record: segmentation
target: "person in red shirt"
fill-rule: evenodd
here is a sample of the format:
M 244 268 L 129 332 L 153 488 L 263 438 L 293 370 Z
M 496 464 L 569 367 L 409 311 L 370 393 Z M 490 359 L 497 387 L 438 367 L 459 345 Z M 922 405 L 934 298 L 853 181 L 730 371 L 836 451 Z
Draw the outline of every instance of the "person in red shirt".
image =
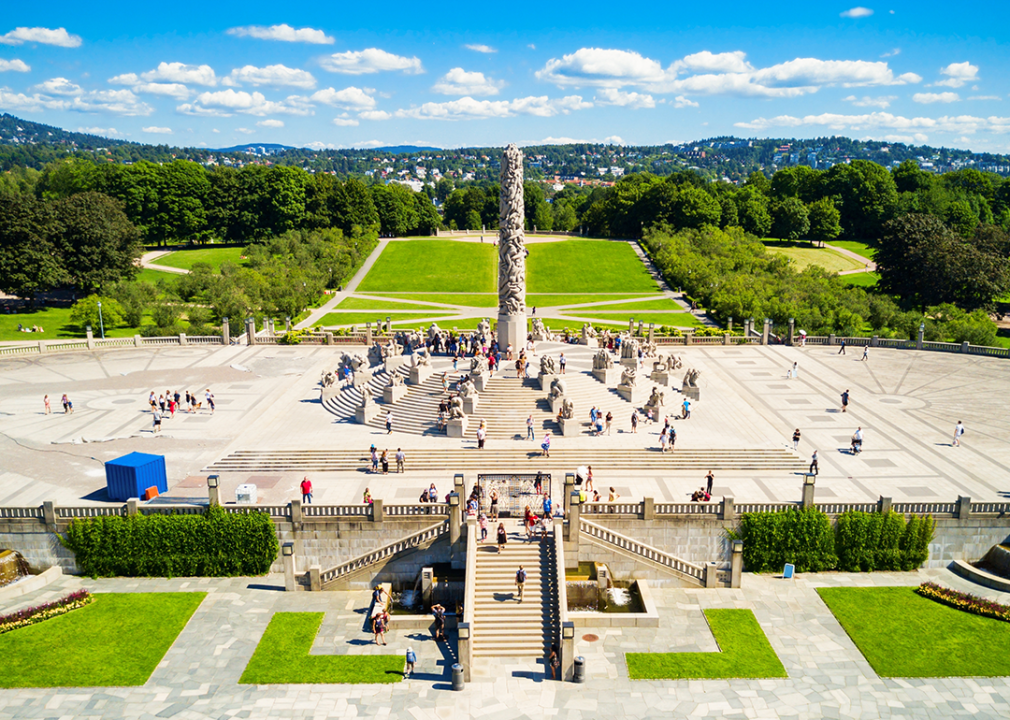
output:
M 312 503 L 312 483 L 306 475 L 300 485 L 302 496 L 302 503 Z

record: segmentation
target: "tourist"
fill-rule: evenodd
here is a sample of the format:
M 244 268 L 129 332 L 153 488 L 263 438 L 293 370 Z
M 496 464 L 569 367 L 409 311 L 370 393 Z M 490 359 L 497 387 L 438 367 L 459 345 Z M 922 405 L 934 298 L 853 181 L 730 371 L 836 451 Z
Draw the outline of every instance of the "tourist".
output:
M 546 517 L 550 517 L 552 513 L 552 508 L 553 506 L 551 496 L 547 493 L 543 493 L 543 500 L 542 504 L 544 516 Z
M 312 483 L 306 474 L 300 484 L 300 487 L 302 495 L 302 503 L 309 504 L 312 502 L 313 490 Z
M 379 460 L 378 453 L 376 448 L 373 444 L 370 449 L 371 471 L 373 473 L 377 473 Z
M 846 344 L 844 338 L 840 340 L 840 349 L 838 353 L 840 355 L 845 355 Z
M 482 512 L 479 516 L 478 520 L 478 524 L 480 529 L 480 538 L 479 542 L 483 543 L 486 539 L 488 534 L 488 518 L 486 514 Z
M 615 502 L 620 496 L 616 491 L 614 487 L 610 486 L 609 491 L 608 502 Z
M 380 459 L 382 470 L 382 475 L 388 475 L 389 466 L 388 453 L 388 448 L 382 451 Z
M 798 448 L 798 444 L 801 438 L 801 433 L 799 428 L 796 428 L 792 436 L 793 446 L 795 452 Z
M 671 452 L 675 450 L 675 444 L 677 437 L 677 433 L 672 424 L 669 430 L 668 441 L 668 446 Z
M 387 434 L 391 434 L 392 430 L 392 421 L 393 419 L 391 411 L 387 411 L 387 414 L 385 420 L 385 425 Z
M 613 417 L 612 413 L 608 411 L 605 417 L 605 426 L 606 434 L 609 435 L 611 434 L 611 429 L 612 425 Z
M 437 641 L 446 639 L 444 634 L 445 624 L 445 608 L 440 604 L 433 604 L 431 610 L 435 620 L 435 635 L 434 639 Z
M 503 523 L 499 523 L 497 530 L 497 546 L 498 544 L 497 552 L 500 554 L 502 550 L 505 546 L 507 542 L 507 533 Z
M 447 374 L 447 372 L 443 372 L 441 383 L 443 388 L 443 392 L 448 393 L 449 385 Z
M 861 452 L 861 447 L 863 440 L 863 436 L 861 428 L 862 427 L 858 427 L 856 432 L 852 435 L 852 441 L 851 454 L 855 455 Z
M 595 436 L 602 436 L 604 428 L 602 410 L 597 415 L 595 427 Z
M 792 378 L 797 380 L 798 376 L 798 362 L 794 362 L 792 368 Z
M 162 418 L 161 412 L 157 408 L 152 412 L 153 422 L 153 432 L 156 433 L 160 432 L 161 428 Z
M 527 432 L 527 439 L 535 441 L 535 436 L 534 423 L 531 413 L 526 420 Z
M 659 441 L 661 448 L 661 452 L 664 453 L 666 452 L 667 438 L 668 428 L 664 428 L 660 434 Z
M 811 462 L 809 468 L 809 473 L 816 475 L 818 474 L 818 454 L 817 450 L 814 450 L 811 458 Z
M 496 489 L 492 489 L 490 493 L 490 518 L 493 522 L 498 520 L 498 503 L 499 497 Z
M 408 647 L 405 659 L 406 663 L 406 667 L 404 675 L 405 680 L 415 671 L 416 655 L 412 647 Z
M 211 414 L 214 414 L 215 408 L 214 396 L 208 387 L 205 392 L 205 399 L 207 403 L 210 410 Z
M 552 643 L 551 646 L 548 661 L 551 671 L 552 680 L 557 679 L 557 673 L 560 667 L 560 660 L 557 643 Z
M 849 401 L 849 391 L 848 389 L 841 394 L 841 398 L 842 412 L 846 412 Z
M 550 433 L 546 433 L 543 441 L 541 445 L 543 457 L 549 457 L 550 445 Z
M 157 399 L 154 391 L 151 391 L 149 398 L 149 404 L 153 412 L 157 404 Z
M 431 483 L 428 492 L 428 501 L 431 503 L 437 503 L 439 499 L 438 492 L 434 483 Z
M 67 397 L 66 406 L 68 409 L 70 414 L 74 414 L 74 409 L 72 400 L 68 398 Z
M 598 412 L 596 406 L 592 406 L 590 412 L 591 426 L 595 426 Z
M 954 436 L 952 445 L 955 447 L 960 447 L 960 439 L 963 435 L 965 431 L 965 428 L 962 421 L 959 420 L 954 430 Z
M 633 434 L 637 434 L 638 422 L 638 414 L 637 409 L 634 409 L 631 416 L 631 426 Z
M 51 414 L 51 408 L 49 396 L 45 394 L 44 399 L 44 410 L 46 415 Z
M 158 400 L 158 406 L 160 409 L 160 411 L 163 415 L 166 411 L 166 401 L 164 395 L 159 395 Z
M 405 454 L 400 447 L 398 448 L 395 457 L 396 465 L 397 469 L 397 473 L 404 473 L 405 458 Z
M 585 485 L 586 489 L 590 491 L 594 490 L 593 476 L 592 469 L 591 465 L 587 466 L 587 471 L 585 481 Z
M 685 397 L 683 404 L 682 419 L 690 419 L 691 415 L 690 404 L 690 400 Z
M 515 582 L 518 589 L 518 602 L 521 603 L 523 598 L 524 586 L 527 576 L 526 572 L 522 565 L 520 565 L 516 573 Z
M 373 618 L 373 625 L 372 629 L 374 634 L 374 641 L 376 645 L 380 644 L 380 639 L 382 640 L 381 644 L 386 645 L 387 644 L 384 637 L 386 631 L 386 627 L 383 613 L 378 613 Z
M 542 472 L 538 471 L 537 475 L 536 475 L 534 480 L 533 487 L 534 494 L 540 495 L 544 493 L 542 487 L 543 483 L 543 479 Z
M 536 517 L 531 508 L 530 505 L 526 505 L 524 512 L 523 523 L 527 538 L 527 541 L 531 539 L 533 528 L 536 521 Z
M 863 353 L 861 359 L 861 361 L 868 361 L 868 345 L 864 345 L 863 349 Z
M 373 594 L 372 598 L 373 602 L 373 613 L 383 610 L 385 607 L 384 597 L 386 594 L 381 585 L 376 585 L 373 589 Z M 385 599 L 388 600 L 388 595 Z
M 566 359 L 564 353 L 562 352 L 559 359 L 559 364 L 560 374 L 566 374 Z
M 711 497 L 713 490 L 714 476 L 713 471 L 709 470 L 706 476 L 706 493 Z
M 363 493 L 363 497 L 362 502 L 367 505 L 373 504 L 373 499 L 370 493 L 370 489 L 366 487 Z
M 486 435 L 487 433 L 485 421 L 481 419 L 480 425 L 476 431 L 476 435 L 478 443 L 478 449 L 483 449 L 485 445 Z

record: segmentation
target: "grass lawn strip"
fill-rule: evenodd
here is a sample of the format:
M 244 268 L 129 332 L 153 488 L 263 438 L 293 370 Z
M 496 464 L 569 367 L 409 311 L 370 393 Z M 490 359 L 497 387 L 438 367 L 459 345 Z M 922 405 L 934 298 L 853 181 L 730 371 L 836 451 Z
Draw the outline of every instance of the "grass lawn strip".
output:
M 339 327 L 353 325 L 364 327 L 366 323 L 370 322 L 374 324 L 379 321 L 384 321 L 388 315 L 393 323 L 416 322 L 428 318 L 435 319 L 447 317 L 452 317 L 453 313 L 447 313 L 436 308 L 431 313 L 367 312 L 350 312 L 344 313 L 334 312 L 328 313 L 316 324 L 326 327 Z
M 402 679 L 404 660 L 403 655 L 311 655 L 310 651 L 325 613 L 279 612 L 274 615 L 239 681 L 240 684 L 335 684 L 394 683 Z
M 610 313 L 597 308 L 587 308 L 583 310 L 571 309 L 564 311 L 566 315 L 569 314 L 609 323 L 623 324 L 626 328 L 628 318 L 634 318 L 636 324 L 641 321 L 659 326 L 688 327 L 702 327 L 702 323 L 692 313 L 682 312 L 637 312 L 630 310 L 621 311 Z
M 751 610 L 727 609 L 711 609 L 703 611 L 721 651 L 713 653 L 687 652 L 663 653 L 627 653 L 626 658 L 630 679 L 709 679 L 732 678 L 787 678 L 785 669 L 753 614 Z
M 584 310 L 588 312 L 603 312 L 633 310 L 650 310 L 680 312 L 686 312 L 684 307 L 674 300 L 667 298 L 661 299 L 651 299 L 634 302 L 624 302 L 581 308 L 570 308 L 565 312 L 573 312 L 577 310 Z M 589 302 L 607 302 L 612 299 L 603 295 Z
M 445 240 L 418 240 L 406 242 L 390 242 L 356 290 L 384 293 L 399 291 L 493 293 L 497 287 L 497 249 L 490 244 L 462 243 Z
M 1010 623 L 957 610 L 918 595 L 913 587 L 885 588 L 818 588 L 817 592 L 877 674 L 883 677 L 997 677 L 1010 675 Z
M 834 240 L 826 243 L 834 247 L 846 249 L 871 261 L 875 259 L 876 249 L 870 246 L 865 242 L 848 240 Z
M 643 297 L 642 295 L 595 293 L 577 293 L 573 294 L 526 294 L 526 307 L 553 307 L 612 301 L 629 300 Z M 655 295 L 648 295 L 647 298 L 655 298 Z
M 795 242 L 775 240 L 764 240 L 763 243 L 770 252 L 786 256 L 793 260 L 794 267 L 800 271 L 812 265 L 820 266 L 831 272 L 839 272 L 863 268 L 865 264 L 827 248 L 817 248 L 806 242 Z
M 861 273 L 856 273 L 843 275 L 839 277 L 845 284 L 858 287 L 871 288 L 876 286 L 880 278 L 879 273 L 873 272 L 863 272 Z
M 396 298 L 404 300 L 422 300 L 426 302 L 484 308 L 496 308 L 498 304 L 498 295 L 486 294 L 458 293 L 441 293 L 415 292 L 413 293 L 364 293 L 368 294 L 378 294 L 384 297 Z
M 437 306 L 414 303 L 401 302 L 379 298 L 348 297 L 343 300 L 334 309 L 345 310 L 424 310 L 444 311 L 445 309 Z M 418 296 L 418 300 L 423 299 Z
M 228 247 L 224 248 L 207 248 L 175 251 L 152 260 L 153 264 L 189 270 L 198 262 L 206 263 L 212 266 L 215 272 L 219 272 L 222 264 L 227 263 L 238 265 L 243 264 L 242 255 L 243 249 L 238 247 Z
M 157 286 L 160 281 L 163 281 L 171 286 L 176 282 L 181 275 L 168 272 L 155 270 L 148 268 L 141 268 L 135 277 L 135 281 L 147 282 L 153 285 Z
M 173 593 L 98 593 L 90 605 L 47 621 L 0 635 L 0 688 L 132 686 L 144 685 L 206 595 L 201 592 Z
M 528 246 L 527 268 L 528 292 L 536 294 L 565 293 L 659 293 L 659 287 L 630 245 L 624 242 L 581 240 L 532 244 Z

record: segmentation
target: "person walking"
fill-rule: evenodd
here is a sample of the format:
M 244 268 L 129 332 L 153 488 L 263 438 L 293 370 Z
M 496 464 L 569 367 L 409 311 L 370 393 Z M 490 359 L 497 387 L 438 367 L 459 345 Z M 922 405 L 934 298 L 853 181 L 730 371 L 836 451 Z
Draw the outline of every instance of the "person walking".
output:
M 306 474 L 300 484 L 300 487 L 302 495 L 302 504 L 311 504 L 313 495 L 313 487 L 311 481 Z
M 400 447 L 398 448 L 395 457 L 396 465 L 397 469 L 397 473 L 404 473 L 405 458 L 405 454 Z
M 535 440 L 534 422 L 531 413 L 526 420 L 527 432 L 527 439 L 536 441 Z
M 633 434 L 637 434 L 638 424 L 638 414 L 637 409 L 633 411 L 631 417 L 631 426 Z
M 67 393 L 63 393 L 61 400 L 61 403 L 64 409 L 64 414 L 69 413 L 69 407 L 70 403 Z M 152 402 L 152 411 L 156 406 L 154 402 Z
M 405 658 L 406 666 L 404 677 L 406 680 L 415 671 L 416 655 L 412 647 L 408 647 Z
M 489 496 L 490 502 L 490 518 L 492 522 L 498 521 L 498 503 L 499 497 L 496 489 L 492 489 Z
M 447 372 L 443 372 L 441 381 L 444 393 L 448 393 L 449 387 L 449 383 L 447 375 Z
M 560 374 L 566 374 L 566 359 L 563 351 L 560 355 L 559 362 Z
M 608 411 L 605 417 L 605 431 L 607 435 L 611 435 L 611 430 L 613 418 L 612 412 Z
M 49 397 L 48 395 L 44 395 L 44 410 L 46 415 L 51 414 L 51 407 Z
M 543 441 L 541 445 L 543 457 L 549 457 L 550 445 L 550 433 L 546 433 Z
M 682 419 L 690 419 L 691 414 L 690 407 L 690 403 L 689 399 L 685 398 L 683 402 L 683 412 Z
M 478 524 L 480 529 L 480 537 L 479 542 L 483 543 L 487 539 L 488 531 L 488 518 L 486 514 L 482 512 L 479 516 L 478 520 Z
M 798 377 L 798 362 L 794 362 L 792 368 L 792 379 L 797 379 Z
M 817 450 L 814 450 L 811 458 L 811 462 L 809 468 L 809 473 L 816 475 L 818 474 L 818 454 Z
M 845 355 L 846 344 L 844 339 L 841 339 L 840 344 L 840 349 L 838 353 L 840 355 Z
M 798 448 L 798 444 L 801 438 L 801 433 L 799 428 L 796 428 L 792 436 L 793 446 L 795 452 Z
M 523 599 L 524 585 L 527 578 L 527 573 L 521 564 L 516 573 L 515 582 L 518 589 L 518 602 L 521 603 Z
M 548 665 L 550 666 L 551 672 L 552 680 L 556 680 L 558 671 L 560 667 L 560 660 L 557 643 L 552 643 L 548 660 Z
M 861 427 L 858 427 L 852 438 L 852 453 L 853 455 L 857 454 L 861 452 L 861 446 L 863 442 L 863 436 L 862 432 Z
M 710 496 L 712 495 L 714 479 L 714 474 L 710 469 L 706 476 L 706 493 Z
M 215 408 L 214 396 L 208 387 L 205 392 L 205 399 L 207 403 L 212 415 L 214 414 Z
M 387 434 L 392 434 L 392 421 L 393 419 L 391 411 L 388 411 L 385 420 L 385 425 Z
M 435 635 L 434 640 L 446 640 L 444 631 L 445 627 L 445 608 L 440 604 L 433 604 L 431 610 L 435 620 Z
M 382 468 L 382 475 L 388 475 L 389 467 L 388 453 L 388 449 L 384 449 L 381 454 L 380 460 Z
M 156 408 L 152 411 L 153 421 L 153 433 L 159 433 L 161 429 L 162 419 L 161 411 Z
M 675 451 L 675 446 L 677 435 L 675 428 L 671 425 L 669 429 L 668 442 L 668 446 L 671 452 Z
M 377 450 L 373 444 L 370 449 L 371 473 L 378 473 L 378 468 L 379 458 Z
M 379 611 L 373 618 L 373 625 L 372 629 L 374 634 L 374 641 L 376 645 L 380 645 L 380 639 L 382 640 L 381 644 L 386 645 L 387 644 L 384 637 L 386 630 L 385 622 L 383 613 Z
M 960 447 L 960 439 L 963 435 L 965 431 L 965 428 L 962 421 L 959 420 L 955 427 L 954 432 L 953 443 L 952 443 L 954 447 Z
M 499 522 L 499 524 L 496 533 L 497 547 L 498 545 L 497 552 L 500 554 L 507 543 L 507 533 L 503 523 Z
M 861 359 L 861 361 L 868 361 L 868 345 L 864 345 L 863 349 L 863 353 Z
M 842 411 L 843 413 L 847 411 L 847 407 L 849 402 L 849 391 L 847 388 L 841 395 L 841 399 Z
M 476 432 L 476 435 L 478 443 L 478 449 L 483 449 L 485 445 L 486 436 L 487 432 L 485 423 L 482 419 L 481 423 Z

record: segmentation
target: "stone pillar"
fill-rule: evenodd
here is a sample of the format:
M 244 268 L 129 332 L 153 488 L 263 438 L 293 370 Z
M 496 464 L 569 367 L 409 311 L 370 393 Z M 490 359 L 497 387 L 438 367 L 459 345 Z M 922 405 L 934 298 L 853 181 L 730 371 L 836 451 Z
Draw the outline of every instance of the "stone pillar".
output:
M 289 506 L 290 519 L 293 525 L 300 525 L 303 521 L 303 512 L 302 503 L 300 498 L 295 498 L 290 501 Z
M 569 534 L 568 541 L 572 552 L 565 551 L 566 562 L 570 561 L 572 565 L 577 565 L 579 556 L 580 526 L 580 517 L 581 511 L 579 491 L 572 491 L 570 498 L 570 509 L 568 514 L 569 524 Z
M 498 291 L 499 297 L 497 335 L 499 346 L 503 349 L 510 344 L 515 348 L 525 347 L 527 322 L 525 301 L 526 293 L 526 279 L 524 221 L 523 155 L 516 145 L 510 143 L 503 153 L 500 172 L 499 257 Z
M 836 337 L 834 333 L 830 333 L 828 337 L 828 345 L 833 346 L 835 343 L 835 337 Z
M 461 527 L 461 519 L 459 510 L 460 502 L 460 496 L 454 492 L 449 495 L 450 544 L 455 549 L 458 545 L 460 539 Z
M 597 583 L 599 589 L 604 590 L 608 589 L 611 585 L 611 577 L 609 567 L 605 565 L 597 564 Z
M 961 345 L 961 353 L 966 354 L 970 353 L 969 352 L 970 345 L 968 341 L 963 341 Z
M 766 345 L 768 344 L 770 329 L 770 323 L 769 319 L 765 318 L 764 320 L 762 333 L 761 338 L 761 344 Z
M 43 501 L 43 520 L 48 530 L 52 532 L 56 532 L 57 526 L 57 516 L 55 503 L 51 501 Z
M 88 350 L 93 349 L 94 345 L 94 340 L 92 328 L 89 324 L 86 328 L 86 343 Z
M 654 498 L 648 497 L 643 499 L 642 508 L 643 508 L 642 519 L 645 521 L 650 521 L 654 519 L 655 515 L 654 502 Z
M 380 524 L 384 522 L 384 504 L 382 499 L 373 499 L 371 510 L 371 522 Z
M 789 318 L 788 333 L 788 338 L 787 342 L 790 347 L 794 344 L 795 330 L 795 318 Z
M 187 336 L 185 333 L 180 333 L 179 336 L 179 342 L 180 346 L 184 346 L 188 345 L 188 341 Z
M 467 496 L 465 485 L 465 476 L 461 473 L 455 473 L 453 477 L 453 492 L 458 493 L 460 497 Z
M 469 623 L 459 621 L 457 624 L 457 656 L 462 667 L 463 671 L 463 678 L 464 682 L 470 682 L 472 677 L 470 660 L 472 653 L 470 648 L 471 638 L 471 629 Z
M 802 492 L 802 509 L 808 509 L 814 506 L 816 474 L 807 473 L 803 476 L 805 477 Z
M 384 331 L 388 334 L 392 332 L 391 317 L 387 316 L 385 320 L 384 327 Z
M 230 345 L 230 334 L 229 317 L 222 317 L 222 328 L 221 330 L 222 344 L 226 345 Z
M 892 498 L 888 497 L 880 496 L 878 503 L 878 513 L 882 514 L 882 515 L 890 513 L 892 509 Z
M 432 600 L 432 594 L 434 578 L 432 567 L 426 567 L 422 568 L 421 579 L 422 604 L 426 607 L 430 607 Z
M 246 328 L 247 344 L 251 346 L 256 345 L 256 337 L 254 319 L 252 318 L 246 318 Z
M 571 495 L 575 488 L 575 477 L 574 473 L 566 473 L 564 478 L 563 491 L 563 497 L 562 499 L 565 516 L 568 517 L 570 510 L 570 505 Z
M 46 352 L 46 345 L 45 341 L 38 341 L 38 346 L 39 352 L 40 354 Z
M 220 505 L 220 479 L 218 475 L 214 474 L 208 476 L 207 481 L 209 505 L 214 506 Z
M 878 347 L 879 345 L 879 336 L 877 335 L 873 335 L 871 339 L 870 346 L 873 347 Z
M 634 330 L 634 318 L 629 318 L 628 332 L 629 334 L 633 334 Z
M 732 344 L 730 340 L 731 336 L 728 331 L 727 333 L 723 335 L 723 345 L 729 345 Z
M 971 517 L 971 498 L 966 496 L 958 496 L 957 505 L 957 517 L 960 519 L 967 519 Z
M 139 511 L 139 498 L 129 498 L 126 502 L 126 510 L 128 516 L 136 516 Z
M 742 551 L 743 553 L 743 541 L 735 539 L 732 543 L 731 568 L 731 575 L 730 588 L 740 588 L 743 566 Z
M 727 328 L 728 332 L 732 332 L 733 328 L 733 318 L 734 317 L 730 316 L 728 317 Z
M 139 348 L 142 344 L 142 339 L 140 335 L 135 335 L 134 338 L 134 346 Z
M 733 497 L 724 497 L 722 505 L 722 519 L 725 521 L 735 521 L 735 502 Z
M 366 337 L 366 345 L 370 347 L 373 342 L 373 338 L 371 322 L 366 322 L 366 327 L 365 331 Z
M 281 547 L 281 553 L 284 570 L 285 580 L 285 590 L 290 592 L 297 590 L 297 585 L 295 577 L 295 567 L 294 546 L 294 542 L 284 542 Z
M 285 331 L 287 332 L 291 332 L 292 328 L 292 322 L 290 316 L 286 316 L 285 319 Z
M 328 331 L 324 333 L 324 341 L 325 345 L 331 346 L 334 344 L 333 340 L 334 336 L 332 331 Z
M 575 629 L 573 621 L 566 621 L 562 623 L 562 633 L 561 662 L 560 673 L 562 681 L 572 681 L 574 673 L 575 645 Z
M 308 571 L 309 581 L 309 586 L 311 591 L 321 591 L 321 566 L 317 564 L 309 567 Z
M 716 562 L 709 562 L 704 565 L 704 580 L 706 588 L 714 588 L 718 587 L 718 566 Z
M 924 323 L 921 323 L 918 332 L 916 343 L 916 350 L 923 350 L 924 334 Z
M 644 325 L 644 321 L 639 319 L 638 324 L 638 336 L 642 336 L 643 335 Z
M 650 344 L 654 342 L 655 332 L 655 323 L 649 323 L 648 337 L 648 341 Z

